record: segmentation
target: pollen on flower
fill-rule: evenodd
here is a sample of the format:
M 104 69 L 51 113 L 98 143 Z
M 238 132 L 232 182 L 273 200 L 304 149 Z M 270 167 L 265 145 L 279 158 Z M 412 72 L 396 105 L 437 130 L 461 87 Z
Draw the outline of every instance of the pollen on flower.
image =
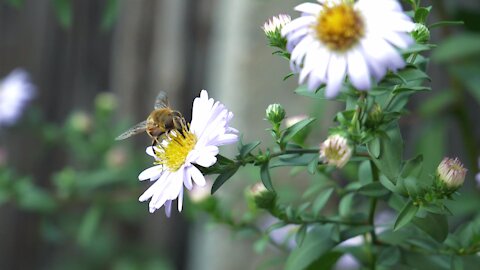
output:
M 188 127 L 183 127 L 182 133 L 177 131 L 178 130 L 173 130 L 168 133 L 166 137 L 159 146 L 157 146 L 155 153 L 158 159 L 155 163 L 161 165 L 166 169 L 172 172 L 174 172 L 181 168 L 185 161 L 188 155 L 193 149 L 197 141 L 196 135 L 190 131 Z
M 352 4 L 346 3 L 342 3 L 330 7 L 326 5 L 324 10 L 318 14 L 317 22 L 314 26 L 317 37 L 332 50 L 337 51 L 344 51 L 350 48 L 358 42 L 363 37 L 365 30 L 362 16 L 354 8 Z

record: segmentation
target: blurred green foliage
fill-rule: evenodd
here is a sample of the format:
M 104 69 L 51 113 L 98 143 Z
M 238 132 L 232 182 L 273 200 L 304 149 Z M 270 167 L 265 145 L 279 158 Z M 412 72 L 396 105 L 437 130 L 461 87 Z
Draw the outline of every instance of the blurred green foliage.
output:
M 46 269 L 173 269 L 168 259 L 159 257 L 157 252 L 148 248 L 149 244 L 142 244 L 142 239 L 131 239 L 131 235 L 125 235 L 127 228 L 134 227 L 139 230 L 143 220 L 149 214 L 145 207 L 137 199 L 144 187 L 137 182 L 138 171 L 148 163 L 143 151 L 132 151 L 127 143 L 114 140 L 126 123 L 115 124 L 116 99 L 112 94 L 102 93 L 96 97 L 93 115 L 83 111 L 72 112 L 63 124 L 46 123 L 40 112 L 32 108 L 20 126 L 35 127 L 46 150 L 61 149 L 64 157 L 63 167 L 52 173 L 50 179 L 36 179 L 35 175 L 17 172 L 9 166 L 7 153 L 7 164 L 0 165 L 0 203 L 9 205 L 23 211 L 39 214 L 41 218 L 40 234 L 44 242 L 62 250 L 59 256 L 47 262 Z

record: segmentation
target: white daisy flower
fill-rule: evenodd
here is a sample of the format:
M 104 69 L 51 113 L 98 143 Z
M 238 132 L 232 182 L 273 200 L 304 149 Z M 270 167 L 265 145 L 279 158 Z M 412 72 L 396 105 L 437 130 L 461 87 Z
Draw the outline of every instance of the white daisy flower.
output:
M 371 86 L 371 77 L 378 81 L 383 78 L 388 69 L 393 71 L 405 67 L 405 61 L 395 48 L 407 48 L 413 41 L 408 32 L 413 30 L 414 24 L 408 16 L 402 12 L 400 4 L 395 0 L 360 0 L 356 1 L 348 0 L 317 0 L 318 3 L 303 3 L 294 8 L 303 14 L 282 28 L 282 34 L 288 39 L 287 48 L 291 53 L 291 66 L 293 71 L 300 73 L 299 84 L 306 82 L 309 89 L 313 91 L 321 85 L 326 84 L 326 98 L 332 98 L 337 96 L 347 73 L 351 84 L 359 90 L 368 90 Z
M 148 147 L 146 152 L 155 158 L 156 165 L 141 172 L 138 180 L 145 180 L 156 181 L 138 199 L 143 202 L 150 199 L 149 208 L 151 213 L 165 205 L 166 216 L 170 216 L 172 201 L 178 198 L 178 211 L 182 211 L 183 195 L 183 185 L 189 190 L 193 188 L 192 178 L 196 185 L 203 186 L 207 183 L 205 178 L 195 164 L 208 168 L 217 162 L 216 156 L 219 152 L 218 146 L 233 143 L 238 140 L 237 130 L 228 126 L 234 114 L 226 109 L 224 105 L 208 97 L 207 91 L 202 90 L 199 97 L 194 100 L 192 112 L 192 121 L 188 127 L 184 127 L 182 133 L 175 130 L 171 131 L 161 143 L 155 147 L 155 152 L 152 147 Z
M 20 69 L 15 69 L 6 77 L 0 82 L 0 126 L 5 125 L 11 125 L 15 123 L 20 116 L 26 103 L 33 98 L 35 90 L 34 85 L 30 81 L 28 73 L 24 70 Z

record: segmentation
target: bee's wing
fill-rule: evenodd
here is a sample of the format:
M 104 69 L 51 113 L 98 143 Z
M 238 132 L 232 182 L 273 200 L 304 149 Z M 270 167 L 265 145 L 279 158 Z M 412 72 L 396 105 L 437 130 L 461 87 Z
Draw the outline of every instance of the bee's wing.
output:
M 117 140 L 122 140 L 128 138 L 132 136 L 146 131 L 146 126 L 147 121 L 146 120 L 137 124 L 126 131 L 114 139 Z
M 154 106 L 154 109 L 158 109 L 170 107 L 169 106 L 167 94 L 166 92 L 162 91 L 160 91 L 156 98 Z

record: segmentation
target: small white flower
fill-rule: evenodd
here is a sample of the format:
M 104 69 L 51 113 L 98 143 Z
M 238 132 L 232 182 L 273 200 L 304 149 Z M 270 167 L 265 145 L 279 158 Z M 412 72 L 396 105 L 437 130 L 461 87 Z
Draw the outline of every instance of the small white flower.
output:
M 359 90 L 367 90 L 371 88 L 371 79 L 372 75 L 377 81 L 383 78 L 388 69 L 394 71 L 405 66 L 404 60 L 395 48 L 406 48 L 414 41 L 408 33 L 414 29 L 414 24 L 408 16 L 402 12 L 400 4 L 395 0 L 360 0 L 356 1 L 346 0 L 317 0 L 318 3 L 304 3 L 296 6 L 295 10 L 302 12 L 301 17 L 293 20 L 282 28 L 282 34 L 288 39 L 287 48 L 291 53 L 291 65 L 293 72 L 300 72 L 299 83 L 307 82 L 308 88 L 313 91 L 321 85 L 326 84 L 326 98 L 332 98 L 337 96 L 347 73 L 351 83 Z
M 291 21 L 291 17 L 288 15 L 284 14 L 280 14 L 277 16 L 273 16 L 269 21 L 265 22 L 263 27 L 262 28 L 267 36 L 269 36 L 282 29 L 285 25 Z
M 143 202 L 150 199 L 149 208 L 151 213 L 165 205 L 166 216 L 170 216 L 172 201 L 178 198 L 178 210 L 182 211 L 183 197 L 183 185 L 190 191 L 193 186 L 192 180 L 198 185 L 203 187 L 206 183 L 205 178 L 200 171 L 193 164 L 197 164 L 204 167 L 209 167 L 216 163 L 216 156 L 219 151 L 218 146 L 233 143 L 238 140 L 237 130 L 228 126 L 234 114 L 227 110 L 224 105 L 209 98 L 207 91 L 202 90 L 199 97 L 194 100 L 192 111 L 192 120 L 189 127 L 184 127 L 183 132 L 171 131 L 163 141 L 155 149 L 155 154 L 152 147 L 148 147 L 146 152 L 155 158 L 156 165 L 143 171 L 139 176 L 139 180 L 145 180 L 156 181 L 138 199 Z
M 322 158 L 330 165 L 334 165 L 338 168 L 342 168 L 349 160 L 352 154 L 352 149 L 348 143 L 348 140 L 344 137 L 338 134 L 335 134 L 330 136 L 321 144 L 320 149 L 320 158 Z
M 453 159 L 445 157 L 442 161 L 437 168 L 437 175 L 439 180 L 444 183 L 447 188 L 452 189 L 456 189 L 463 185 L 467 171 L 463 166 L 463 165 L 458 158 Z
M 0 82 L 0 126 L 5 125 L 11 125 L 15 123 L 20 116 L 26 103 L 33 98 L 35 90 L 34 85 L 30 81 L 28 73 L 22 69 L 15 69 L 6 77 Z

